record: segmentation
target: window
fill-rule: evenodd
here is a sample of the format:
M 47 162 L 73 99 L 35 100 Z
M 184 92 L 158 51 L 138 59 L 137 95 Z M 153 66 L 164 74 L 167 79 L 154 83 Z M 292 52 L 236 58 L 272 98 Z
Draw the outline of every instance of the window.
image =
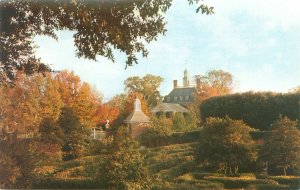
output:
M 184 100 L 183 99 L 183 96 L 180 96 L 180 101 Z
M 177 96 L 175 96 L 174 99 L 174 101 L 177 101 Z
M 189 100 L 189 96 L 187 96 L 189 95 L 185 96 L 185 100 Z
M 169 103 L 170 99 L 170 96 L 167 96 L 167 100 Z

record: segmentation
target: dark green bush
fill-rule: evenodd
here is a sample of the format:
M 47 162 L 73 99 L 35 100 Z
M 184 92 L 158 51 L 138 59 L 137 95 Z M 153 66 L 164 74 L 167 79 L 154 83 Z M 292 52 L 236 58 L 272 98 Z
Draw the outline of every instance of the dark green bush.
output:
M 290 190 L 291 188 L 287 185 L 282 185 L 278 184 L 280 185 L 266 184 L 252 184 L 248 186 L 247 189 L 262 190 L 286 190 L 284 189 Z
M 297 176 L 269 176 L 268 179 L 274 180 L 281 184 L 288 185 L 293 188 L 300 188 L 300 176 L 296 177 Z
M 155 147 L 164 146 L 172 144 L 178 144 L 194 142 L 199 138 L 199 135 L 200 131 L 198 130 L 194 130 L 196 131 L 182 132 L 176 132 L 169 135 L 162 135 L 153 133 L 150 131 L 145 133 L 141 136 L 139 140 L 141 144 L 141 145 L 149 147 Z
M 218 182 L 224 184 L 224 187 L 228 189 L 246 188 L 251 185 L 256 184 L 266 184 L 273 185 L 277 185 L 279 184 L 275 181 L 270 179 L 245 179 L 241 178 L 225 177 L 206 177 L 203 179 L 209 180 L 207 181 Z
M 89 189 L 94 188 L 92 189 L 101 188 L 100 184 L 95 180 L 90 178 L 76 179 L 68 179 L 48 178 L 44 178 L 42 179 L 34 180 L 32 186 L 33 189 Z
M 286 116 L 293 120 L 299 119 L 299 108 L 300 93 L 288 94 L 262 93 L 256 93 L 248 92 L 248 93 L 228 95 L 229 96 L 214 97 L 207 100 L 203 101 L 200 107 L 201 118 L 204 122 L 206 118 L 211 117 L 225 117 L 226 115 L 233 119 L 238 120 L 242 120 L 252 127 L 263 131 L 271 129 L 271 125 L 274 121 L 278 119 L 279 115 Z

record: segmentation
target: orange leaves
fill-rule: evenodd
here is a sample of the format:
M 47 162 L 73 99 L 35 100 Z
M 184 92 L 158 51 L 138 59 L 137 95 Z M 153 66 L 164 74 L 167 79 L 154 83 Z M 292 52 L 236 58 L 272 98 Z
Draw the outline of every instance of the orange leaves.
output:
M 97 112 L 98 122 L 102 124 L 106 124 L 106 122 L 108 119 L 110 123 L 114 123 L 114 122 L 118 117 L 120 115 L 120 111 L 118 107 L 113 106 L 112 104 L 107 103 L 99 106 Z

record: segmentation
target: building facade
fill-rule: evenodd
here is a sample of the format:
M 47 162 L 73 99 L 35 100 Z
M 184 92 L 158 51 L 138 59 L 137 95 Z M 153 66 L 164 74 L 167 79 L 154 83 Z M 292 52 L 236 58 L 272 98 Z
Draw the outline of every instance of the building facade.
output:
M 186 107 L 187 106 L 188 106 L 196 101 L 196 94 L 197 92 L 195 87 L 191 85 L 190 86 L 190 82 L 187 69 L 184 70 L 183 85 L 181 86 L 179 86 L 177 80 L 174 80 L 173 83 L 173 89 L 168 95 L 164 97 L 163 103 L 170 103 L 179 104 Z

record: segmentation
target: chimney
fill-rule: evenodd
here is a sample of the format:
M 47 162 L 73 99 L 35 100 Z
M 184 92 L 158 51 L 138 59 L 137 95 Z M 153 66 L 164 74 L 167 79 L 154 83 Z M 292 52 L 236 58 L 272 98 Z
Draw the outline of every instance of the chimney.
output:
M 177 88 L 177 80 L 173 80 L 173 88 Z

